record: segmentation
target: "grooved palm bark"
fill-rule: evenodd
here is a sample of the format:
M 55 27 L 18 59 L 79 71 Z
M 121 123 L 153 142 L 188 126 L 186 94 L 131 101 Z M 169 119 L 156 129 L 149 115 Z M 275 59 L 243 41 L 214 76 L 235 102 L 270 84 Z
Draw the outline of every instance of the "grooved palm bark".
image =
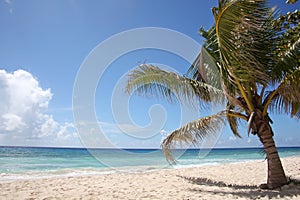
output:
M 258 136 L 261 142 L 263 143 L 264 149 L 266 153 L 268 165 L 268 177 L 267 181 L 266 188 L 270 189 L 274 189 L 286 184 L 287 184 L 287 178 L 286 178 L 284 170 L 282 166 L 275 143 L 273 139 L 273 132 L 271 127 L 269 123 L 269 118 L 265 120 L 262 116 L 262 112 L 261 111 L 257 111 L 256 117 L 254 119 L 254 125 L 256 129 L 257 133 Z

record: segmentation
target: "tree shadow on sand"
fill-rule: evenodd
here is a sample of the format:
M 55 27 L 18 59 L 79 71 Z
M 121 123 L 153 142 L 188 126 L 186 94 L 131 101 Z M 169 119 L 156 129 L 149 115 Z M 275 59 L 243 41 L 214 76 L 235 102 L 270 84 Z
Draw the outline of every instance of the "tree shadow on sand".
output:
M 300 180 L 294 180 L 288 185 L 283 187 L 276 190 L 263 190 L 258 187 L 260 186 L 250 185 L 228 184 L 224 182 L 220 181 L 215 181 L 210 179 L 204 178 L 189 177 L 181 176 L 177 176 L 184 179 L 193 184 L 201 186 L 206 186 L 217 187 L 220 189 L 218 190 L 214 189 L 210 190 L 207 190 L 202 188 L 198 188 L 190 189 L 190 191 L 195 192 L 205 192 L 215 194 L 229 195 L 229 194 L 239 198 L 256 199 L 266 197 L 269 199 L 275 198 L 294 197 L 299 197 L 300 199 Z M 228 188 L 232 189 L 232 191 L 228 191 L 221 189 L 223 188 Z

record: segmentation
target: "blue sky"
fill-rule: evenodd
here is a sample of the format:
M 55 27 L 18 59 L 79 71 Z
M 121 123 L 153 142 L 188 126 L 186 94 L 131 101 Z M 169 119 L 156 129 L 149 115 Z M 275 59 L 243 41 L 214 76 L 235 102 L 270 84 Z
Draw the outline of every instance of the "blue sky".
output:
M 94 139 L 94 146 L 103 147 L 101 136 L 97 136 L 97 129 L 91 128 L 84 133 L 78 133 L 75 126 L 72 103 L 74 84 L 81 66 L 92 50 L 112 36 L 131 29 L 147 27 L 156 27 L 169 29 L 183 34 L 201 44 L 202 40 L 198 33 L 199 27 L 209 28 L 213 22 L 211 8 L 218 2 L 213 0 L 205 1 L 194 0 L 186 1 L 173 0 L 167 1 L 126 0 L 122 1 L 110 0 L 90 1 L 62 0 L 24 1 L 18 0 L 0 0 L 0 65 L 0 95 L 3 102 L 0 108 L 0 145 L 45 146 L 82 146 L 82 138 L 87 137 Z M 126 73 L 142 62 L 155 63 L 183 74 L 189 65 L 188 61 L 172 53 L 156 49 L 143 49 L 130 52 L 120 56 L 111 63 L 99 81 L 95 94 L 95 114 L 98 120 L 97 124 L 105 134 L 111 143 L 117 147 L 159 147 L 162 137 L 167 133 L 179 127 L 182 123 L 181 116 L 181 106 L 175 103 L 171 104 L 161 100 L 129 96 L 124 93 L 120 94 L 115 102 L 128 100 L 128 109 L 133 123 L 125 122 L 116 126 L 116 117 L 111 105 L 114 88 Z M 300 146 L 299 131 L 299 122 L 280 115 L 273 115 L 276 142 L 280 146 Z M 261 146 L 254 136 L 247 137 L 246 130 L 241 128 L 242 140 L 234 138 L 226 126 L 215 144 L 219 147 Z M 134 127 L 135 125 L 143 127 L 151 124 L 151 118 L 148 114 L 150 107 L 159 103 L 164 111 L 154 112 L 152 119 L 155 127 L 152 135 L 142 139 L 136 135 L 144 129 Z M 298 3 L 292 6 L 286 6 L 283 0 L 272 0 L 271 4 L 276 4 L 283 12 L 300 7 Z M 123 133 L 119 128 L 127 130 L 137 137 L 129 136 Z M 109 51 L 117 51 L 118 47 Z M 195 51 L 191 54 L 195 55 L 199 52 Z M 99 55 L 100 59 L 106 55 Z M 200 115 L 211 112 L 207 111 Z

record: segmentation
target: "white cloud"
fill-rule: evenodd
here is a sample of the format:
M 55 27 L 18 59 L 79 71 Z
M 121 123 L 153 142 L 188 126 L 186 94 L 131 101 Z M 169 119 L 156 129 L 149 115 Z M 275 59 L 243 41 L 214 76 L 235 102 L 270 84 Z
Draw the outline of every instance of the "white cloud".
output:
M 233 136 L 229 136 L 229 141 L 236 141 L 237 139 L 237 137 Z
M 73 124 L 74 123 L 64 123 L 63 125 L 59 125 L 57 134 L 56 136 L 58 140 L 63 140 L 63 141 L 73 138 L 78 138 L 78 134 L 75 132 L 75 128 Z
M 261 147 L 261 144 L 258 138 L 258 137 L 251 135 L 249 137 L 245 136 L 241 138 L 235 137 L 237 136 L 232 135 L 232 133 L 223 133 L 223 135 L 219 138 L 216 146 L 214 146 L 219 148 L 236 147 L 238 148 L 243 147 Z
M 169 133 L 165 130 L 163 128 L 160 132 L 160 134 L 164 136 L 165 135 Z
M 2 119 L 0 123 L 1 123 L 2 121 L 1 128 L 7 131 L 18 131 L 18 132 L 22 130 L 26 125 L 22 120 L 22 118 L 21 117 L 11 113 L 6 113 L 2 115 Z
M 164 129 L 162 129 L 162 131 L 161 129 L 159 133 L 161 134 L 161 142 L 163 142 L 163 141 L 169 134 L 169 132 Z
M 39 84 L 38 80 L 28 72 L 23 70 L 18 70 L 12 73 L 9 73 L 4 70 L 0 70 L 0 97 L 1 101 L 0 108 L 0 135 L 2 136 L 0 139 L 0 145 L 49 145 L 54 146 L 57 144 L 64 145 L 63 141 L 76 137 L 74 126 L 70 123 L 61 124 L 54 120 L 53 116 L 46 113 L 49 104 L 52 98 L 52 94 L 50 89 L 42 89 Z M 71 141 L 67 144 L 70 145 Z
M 44 115 L 44 119 L 45 119 L 43 123 L 40 128 L 40 130 L 37 136 L 40 137 L 45 137 L 53 135 L 58 127 L 58 123 L 54 120 L 52 116 Z

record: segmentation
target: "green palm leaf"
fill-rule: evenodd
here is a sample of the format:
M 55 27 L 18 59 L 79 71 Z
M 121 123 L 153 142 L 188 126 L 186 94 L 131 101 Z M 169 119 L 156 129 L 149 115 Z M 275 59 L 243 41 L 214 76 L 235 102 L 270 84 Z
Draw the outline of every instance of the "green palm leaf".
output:
M 285 97 L 286 98 L 290 99 L 290 101 L 300 103 L 300 67 L 299 67 L 290 74 L 286 76 L 278 87 L 278 94 Z
M 213 86 L 214 87 L 219 89 L 222 90 L 222 85 L 221 81 L 220 72 L 215 59 L 209 50 L 203 46 L 200 52 L 196 58 L 192 65 L 189 69 L 186 76 L 191 77 L 195 80 L 206 83 Z
M 278 59 L 276 65 L 274 65 L 270 74 L 273 83 L 277 83 L 293 70 L 300 66 L 300 11 L 298 10 L 293 12 L 289 12 L 285 15 L 280 15 L 276 21 L 274 21 L 274 26 L 278 29 L 282 31 L 282 33 L 278 39 L 277 48 L 275 52 Z
M 186 77 L 181 76 L 173 72 L 168 72 L 158 68 L 152 65 L 143 64 L 138 68 L 132 71 L 128 76 L 128 80 L 126 90 L 129 93 L 136 93 L 140 95 L 155 97 L 161 97 L 168 100 L 168 101 L 173 102 L 177 99 L 180 102 L 188 104 L 194 106 L 200 101 L 201 105 L 205 106 L 208 102 L 221 103 L 225 101 L 225 99 L 222 90 L 216 88 L 208 84 L 190 79 Z
M 241 136 L 238 131 L 239 121 L 240 118 L 243 117 L 240 113 L 240 112 L 235 111 L 235 106 L 231 105 L 233 104 L 228 103 L 227 106 L 226 112 L 227 110 L 226 117 L 229 124 L 230 128 L 234 135 L 240 138 L 241 138 Z M 245 115 L 244 117 L 246 118 Z
M 218 69 L 218 73 L 219 71 L 218 67 L 216 63 L 219 62 L 219 56 L 218 41 L 216 36 L 216 32 L 215 26 L 213 26 L 207 31 L 205 31 L 203 27 L 199 30 L 201 36 L 205 38 L 206 39 L 200 52 L 190 67 L 187 73 L 188 76 L 191 77 L 196 80 L 202 81 L 206 79 L 207 75 L 202 72 L 206 70 L 204 70 L 206 65 L 211 69 Z M 218 78 L 220 78 L 219 73 L 218 74 Z M 217 70 L 212 70 L 215 71 Z
M 269 107 L 272 112 L 276 111 L 280 113 L 284 113 L 289 114 L 293 117 L 293 116 L 300 117 L 300 67 L 285 77 L 279 85 L 277 89 L 272 92 L 268 94 L 268 96 L 265 101 L 265 105 L 267 109 L 268 103 L 270 103 Z
M 229 79 L 233 85 L 236 81 L 245 82 L 253 82 L 264 84 L 268 83 L 269 78 L 268 73 L 268 68 L 269 64 L 272 60 L 273 55 L 270 54 L 270 49 L 274 44 L 273 38 L 276 36 L 277 32 L 273 30 L 272 19 L 274 15 L 270 13 L 270 9 L 265 7 L 264 1 L 256 0 L 254 1 L 233 1 L 220 10 L 216 14 L 216 32 L 218 39 L 220 53 L 222 73 L 225 79 Z
M 189 123 L 182 127 L 174 131 L 163 140 L 162 144 L 162 148 L 168 161 L 173 162 L 175 161 L 174 157 L 172 156 L 172 152 L 171 152 L 173 148 L 176 148 L 176 145 L 188 145 L 192 144 L 195 145 L 205 138 L 210 136 L 214 136 L 222 127 L 225 123 L 225 119 L 226 113 L 227 112 L 223 111 L 217 114 L 210 116 L 198 119 Z
M 227 120 L 234 135 L 241 138 L 238 128 L 242 120 L 248 121 L 248 136 L 252 128 L 252 134 L 257 135 L 263 144 L 267 154 L 268 164 L 268 179 L 267 187 L 271 189 L 286 184 L 286 178 L 272 138 L 274 134 L 270 125 L 272 121 L 268 115 L 268 111 L 289 114 L 293 117 L 300 118 L 300 12 L 289 13 L 275 21 L 277 16 L 276 11 L 267 7 L 267 1 L 261 0 L 219 0 L 219 8 L 213 8 L 215 23 L 207 32 L 202 27 L 199 32 L 205 39 L 203 47 L 185 76 L 181 76 L 175 73 L 165 71 L 151 65 L 142 65 L 130 74 L 126 92 L 165 98 L 171 102 L 176 100 L 193 105 L 200 100 L 202 106 L 211 103 L 222 103 L 226 100 L 227 105 L 226 110 L 214 115 L 198 119 L 174 131 L 163 140 L 162 147 L 168 161 L 175 161 L 171 151 L 179 145 L 196 145 L 205 138 L 216 134 Z

